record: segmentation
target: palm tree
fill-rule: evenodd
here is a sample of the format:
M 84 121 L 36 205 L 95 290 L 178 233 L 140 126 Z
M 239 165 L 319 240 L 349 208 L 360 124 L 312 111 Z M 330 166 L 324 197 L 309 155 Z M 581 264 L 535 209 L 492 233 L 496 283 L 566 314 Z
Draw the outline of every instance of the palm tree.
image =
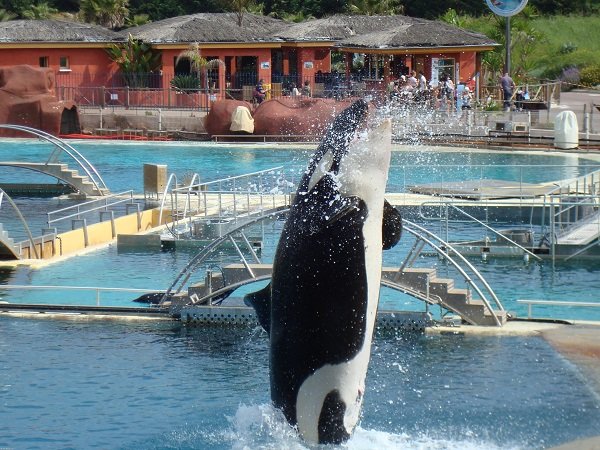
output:
M 136 39 L 129 33 L 127 43 L 123 44 L 111 44 L 106 50 L 110 58 L 119 66 L 128 86 L 133 87 L 148 87 L 150 74 L 158 72 L 162 64 L 162 56 L 160 52 L 153 49 L 151 45 Z
M 17 15 L 9 11 L 7 11 L 4 9 L 0 9 L 0 22 L 12 20 L 17 17 Z
M 27 19 L 34 20 L 41 20 L 48 19 L 55 15 L 59 13 L 58 9 L 52 7 L 46 2 L 42 2 L 36 5 L 34 4 L 30 5 L 29 9 L 23 11 L 22 16 Z
M 209 60 L 201 56 L 201 50 L 198 43 L 191 43 L 189 48 L 181 52 L 176 59 L 176 64 L 178 64 L 180 60 L 185 58 L 189 60 L 192 72 L 196 74 L 196 76 L 204 80 L 204 85 L 208 93 L 209 85 L 208 71 L 211 70 L 217 69 L 221 66 L 225 67 L 224 61 L 218 58 Z
M 353 14 L 368 15 L 389 15 L 402 14 L 404 11 L 404 6 L 397 0 L 350 0 L 348 5 L 350 10 Z
M 81 0 L 80 7 L 80 14 L 83 20 L 88 23 L 94 23 L 108 28 L 117 29 L 123 27 L 129 14 L 128 5 L 128 0 Z
M 254 0 L 227 0 L 226 4 L 227 8 L 234 12 L 236 14 L 237 22 L 238 26 L 242 26 L 244 14 L 247 12 L 251 12 L 258 13 L 259 10 L 261 15 L 263 4 L 256 5 Z

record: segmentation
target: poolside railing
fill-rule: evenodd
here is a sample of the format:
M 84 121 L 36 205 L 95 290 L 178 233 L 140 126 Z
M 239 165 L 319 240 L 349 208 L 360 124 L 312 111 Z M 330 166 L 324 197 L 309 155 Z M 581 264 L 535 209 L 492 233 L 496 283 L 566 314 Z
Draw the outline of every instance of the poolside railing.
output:
M 166 200 L 170 198 L 170 217 L 174 227 L 169 231 L 176 236 L 175 229 L 180 223 L 184 223 L 192 235 L 194 222 L 199 218 L 215 220 L 227 220 L 235 223 L 243 217 L 244 220 L 257 215 L 259 216 L 270 210 L 289 206 L 291 193 L 295 186 L 293 179 L 288 179 L 282 166 L 207 182 L 199 182 L 199 174 L 194 174 L 189 182 L 183 185 L 178 185 L 176 176 L 172 174 L 169 178 L 162 195 L 159 216 L 159 224 L 164 222 Z
M 114 212 L 114 208 L 118 205 L 125 205 L 127 214 L 130 208 L 126 205 L 134 206 L 139 213 L 140 204 L 135 200 L 132 189 L 100 198 L 80 203 L 67 207 L 51 211 L 46 213 L 47 219 L 46 223 L 48 228 L 52 228 L 57 223 L 67 220 L 84 220 L 86 215 L 95 212 L 100 212 L 100 220 L 103 220 L 103 213 Z M 114 221 L 114 213 L 112 217 Z
M 600 303 L 585 302 L 569 301 L 545 300 L 538 300 L 518 299 L 517 302 L 518 303 L 527 305 L 528 309 L 527 319 L 534 319 L 532 310 L 534 305 L 556 306 L 581 307 L 581 308 L 594 307 L 600 307 Z
M 104 195 L 108 188 L 96 168 L 77 150 L 68 143 L 61 139 L 53 135 L 42 130 L 22 125 L 8 124 L 0 124 L 0 128 L 12 129 L 34 135 L 53 144 L 54 146 L 53 150 L 47 159 L 46 164 L 56 163 L 63 152 L 67 155 L 84 171 L 89 180 L 95 187 L 98 195 Z
M 164 289 L 138 289 L 130 288 L 110 287 L 88 286 L 71 286 L 49 285 L 0 285 L 0 292 L 3 290 L 31 291 L 52 291 L 53 293 L 75 291 L 92 292 L 95 296 L 94 300 L 96 306 L 101 306 L 101 294 L 106 293 L 136 293 L 140 294 L 155 293 L 159 293 L 164 292 Z M 81 303 L 76 306 L 83 306 Z

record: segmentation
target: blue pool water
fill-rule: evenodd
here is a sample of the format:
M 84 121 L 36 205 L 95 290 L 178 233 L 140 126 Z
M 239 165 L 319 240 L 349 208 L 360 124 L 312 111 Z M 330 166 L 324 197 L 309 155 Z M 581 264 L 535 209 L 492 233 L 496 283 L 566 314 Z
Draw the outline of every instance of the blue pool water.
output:
M 257 329 L 189 328 L 171 324 L 136 324 L 8 319 L 0 316 L 0 447 L 39 449 L 69 448 L 176 449 L 306 449 L 269 403 L 267 334 Z M 362 419 L 358 430 L 344 449 L 514 449 L 543 448 L 581 437 L 593 436 L 600 428 L 600 400 L 582 380 L 577 370 L 554 352 L 544 340 L 537 338 L 442 336 L 378 334 L 369 371 Z
M 34 320 L 0 317 L 0 448 L 112 448 L 135 449 L 307 448 L 269 405 L 267 347 L 266 335 L 259 329 L 190 328 L 170 323 L 128 323 Z M 540 338 L 402 335 L 380 334 L 375 341 L 361 424 L 346 448 L 492 449 L 543 448 L 596 434 L 600 428 L 600 401 L 577 370 Z M 205 181 L 282 165 L 296 176 L 304 167 L 310 148 L 244 147 L 191 144 L 83 143 L 73 144 L 96 165 L 113 191 L 132 189 L 142 192 L 142 163 L 166 164 L 179 175 L 197 171 Z M 591 159 L 546 154 L 441 152 L 426 148 L 410 148 L 395 152 L 388 190 L 401 192 L 412 183 L 487 178 L 541 182 L 576 176 L 595 168 Z M 165 252 L 141 250 L 121 251 L 112 246 L 36 269 L 21 266 L 0 269 L 0 284 L 98 286 L 165 289 L 196 251 Z M 600 287 L 600 264 L 593 261 L 560 262 L 556 263 L 507 259 L 473 260 L 508 309 L 524 316 L 526 307 L 516 303 L 517 298 L 596 301 Z M 0 301 L 95 304 L 95 293 L 71 292 L 59 293 L 0 290 Z M 0 160 L 42 160 L 46 144 L 30 141 L 0 142 Z M 600 319 L 600 309 L 537 308 L 537 316 Z M 382 307 L 422 310 L 424 305 L 410 297 L 382 289 Z M 28 219 L 38 216 L 47 207 L 65 206 L 65 200 L 17 200 Z M 265 224 L 263 260 L 271 261 L 282 222 Z M 398 265 L 408 250 L 408 241 L 403 239 L 398 247 L 384 254 L 385 265 Z M 134 294 L 102 294 L 102 304 L 130 305 Z M 420 264 L 435 266 L 442 275 L 446 268 L 436 257 L 424 256 Z M 0 181 L 23 180 L 24 174 L 1 169 Z M 229 255 L 215 255 L 214 263 L 231 260 Z
M 96 166 L 113 192 L 132 189 L 139 194 L 143 189 L 142 168 L 144 163 L 168 164 L 169 170 L 181 177 L 187 173 L 198 172 L 202 180 L 207 181 L 279 166 L 292 178 L 300 173 L 314 147 L 253 146 L 177 143 L 76 142 L 71 143 Z M 545 182 L 577 176 L 598 168 L 598 162 L 587 155 L 555 154 L 550 153 L 451 151 L 428 147 L 399 147 L 393 154 L 388 185 L 389 192 L 403 192 L 408 185 L 429 182 L 487 178 L 532 182 Z M 194 251 L 170 253 L 120 252 L 112 247 L 36 270 L 23 267 L 0 270 L 6 284 L 71 285 L 165 289 L 192 256 Z M 486 277 L 507 309 L 521 316 L 526 314 L 526 306 L 516 303 L 517 299 L 559 300 L 597 302 L 595 294 L 600 288 L 600 263 L 593 261 L 558 262 L 553 266 L 549 261 L 525 263 L 518 259 L 491 259 L 486 261 L 476 258 L 471 260 Z M 0 143 L 0 160 L 44 161 L 52 149 L 49 144 L 33 140 L 5 140 Z M 16 199 L 24 214 L 31 223 L 34 233 L 42 227 L 45 217 L 41 211 L 69 205 L 73 201 L 61 199 Z M 533 313 L 540 317 L 589 319 L 600 320 L 600 308 L 577 308 L 536 306 Z M 409 297 L 383 289 L 382 307 L 422 310 L 422 304 Z M 3 300 L 22 302 L 55 302 L 46 292 L 7 292 L 0 295 Z M 384 265 L 399 266 L 413 242 L 404 238 L 394 250 L 384 253 Z M 276 222 L 266 228 L 263 258 L 268 263 L 273 253 L 282 224 Z M 455 224 L 454 238 L 482 238 L 482 230 Z M 61 300 L 70 303 L 95 301 L 94 295 L 79 293 L 61 294 Z M 129 304 L 131 295 L 102 295 L 102 304 Z M 1 168 L 0 182 L 24 176 L 28 171 Z M 422 263 L 437 268 L 442 275 L 447 268 L 436 258 L 425 257 Z M 0 210 L 0 221 L 11 212 L 6 206 Z M 438 225 L 433 224 L 430 229 L 443 235 Z M 501 228 L 510 228 L 510 224 L 502 224 Z

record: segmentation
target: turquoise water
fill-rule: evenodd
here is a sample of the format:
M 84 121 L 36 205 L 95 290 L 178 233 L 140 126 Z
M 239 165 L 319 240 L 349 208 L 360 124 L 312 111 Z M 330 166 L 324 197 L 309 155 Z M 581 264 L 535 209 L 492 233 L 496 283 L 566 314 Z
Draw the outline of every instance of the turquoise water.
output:
M 170 324 L 85 323 L 53 320 L 22 320 L 0 317 L 0 448 L 33 449 L 97 448 L 107 449 L 307 449 L 269 404 L 267 334 L 257 329 L 191 328 Z M 375 340 L 360 426 L 344 449 L 531 449 L 544 448 L 577 438 L 592 436 L 600 429 L 600 399 L 586 386 L 577 370 L 558 355 L 542 338 L 439 336 L 381 334 Z
M 170 171 L 181 177 L 187 173 L 198 172 L 203 182 L 279 166 L 292 178 L 301 173 L 314 147 L 251 146 L 203 144 L 92 142 L 71 142 L 80 151 L 97 167 L 112 191 L 132 189 L 139 194 L 143 190 L 142 163 L 167 164 Z M 597 162 L 584 156 L 546 153 L 443 151 L 429 147 L 399 147 L 393 156 L 387 191 L 402 192 L 410 184 L 467 179 L 491 178 L 532 182 L 545 182 L 581 175 L 597 168 Z M 0 276 L 9 284 L 101 286 L 115 287 L 165 289 L 192 256 L 193 251 L 163 252 L 118 252 L 114 246 L 36 270 L 23 267 L 0 270 Z M 600 291 L 600 263 L 594 261 L 544 262 L 491 258 L 487 262 L 475 257 L 472 261 L 485 276 L 507 309 L 522 317 L 527 313 L 527 307 L 516 303 L 517 299 L 560 300 L 598 302 L 595 292 Z M 0 160 L 44 161 L 52 148 L 47 143 L 31 140 L 5 140 L 0 143 Z M 34 232 L 44 226 L 45 216 L 39 212 L 73 204 L 69 199 L 16 199 Z M 600 320 L 600 308 L 578 308 L 535 306 L 535 316 Z M 382 307 L 421 310 L 424 306 L 410 297 L 383 289 Z M 52 303 L 56 300 L 46 292 L 11 292 L 0 293 L 1 300 Z M 277 222 L 266 227 L 263 259 L 267 262 L 271 259 L 282 224 Z M 412 242 L 406 238 L 395 249 L 384 253 L 384 265 L 400 265 Z M 61 301 L 71 303 L 95 303 L 95 295 L 78 292 L 61 294 Z M 481 229 L 456 224 L 454 238 L 483 238 Z M 102 295 L 102 304 L 130 304 L 131 295 Z M 436 258 L 424 257 L 420 263 L 437 269 L 442 275 L 447 268 Z M 13 171 L 3 168 L 0 174 L 0 182 L 19 174 L 23 176 L 27 171 Z M 0 212 L 0 220 L 11 211 L 5 207 Z M 442 233 L 438 225 L 432 224 L 430 230 Z M 504 223 L 501 228 L 509 228 L 510 224 Z
M 170 323 L 125 323 L 34 320 L 0 317 L 0 448 L 245 449 L 307 449 L 269 404 L 267 339 L 260 329 L 192 328 Z M 600 428 L 600 401 L 577 370 L 540 338 L 474 337 L 457 335 L 379 334 L 375 340 L 361 425 L 344 449 L 537 449 L 596 434 Z M 295 176 L 303 170 L 310 148 L 295 149 L 201 145 L 106 143 L 75 144 L 99 169 L 112 191 L 131 189 L 142 192 L 142 163 L 166 164 L 179 175 L 197 171 L 205 181 L 282 165 Z M 593 160 L 544 154 L 494 154 L 463 152 L 438 152 L 423 147 L 395 152 L 388 191 L 403 191 L 408 184 L 484 177 L 515 180 L 546 181 L 575 176 L 593 169 Z M 21 267 L 0 270 L 0 284 L 101 286 L 152 289 L 165 289 L 196 251 L 120 251 L 112 246 L 36 269 Z M 525 307 L 515 303 L 518 298 L 593 301 L 600 287 L 600 264 L 589 261 L 556 263 L 502 259 L 473 259 L 509 310 L 525 315 Z M 95 293 L 72 292 L 14 291 L 0 291 L 0 301 L 38 303 L 94 304 Z M 0 160 L 26 159 L 38 162 L 46 144 L 30 141 L 0 142 Z M 19 204 L 30 221 L 67 201 L 20 199 Z M 421 302 L 383 288 L 382 307 L 423 310 Z M 534 310 L 544 316 L 600 319 L 599 311 L 541 307 Z M 265 223 L 263 259 L 270 262 L 281 228 L 281 222 Z M 408 250 L 409 240 L 403 239 L 398 247 L 384 255 L 386 265 L 398 265 Z M 129 305 L 137 294 L 102 294 L 102 305 Z M 442 275 L 446 266 L 436 258 L 424 256 L 418 263 L 436 267 Z M 24 177 L 2 168 L 0 181 Z M 227 254 L 216 255 L 209 264 L 233 260 Z M 516 169 L 510 163 L 529 166 Z

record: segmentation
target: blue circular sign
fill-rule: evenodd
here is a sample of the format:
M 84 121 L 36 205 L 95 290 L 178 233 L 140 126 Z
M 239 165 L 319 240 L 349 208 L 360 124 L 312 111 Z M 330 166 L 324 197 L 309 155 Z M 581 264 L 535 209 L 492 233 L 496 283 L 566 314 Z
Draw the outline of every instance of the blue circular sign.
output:
M 495 14 L 506 17 L 512 16 L 520 12 L 527 4 L 528 0 L 486 0 L 487 5 L 491 10 Z

